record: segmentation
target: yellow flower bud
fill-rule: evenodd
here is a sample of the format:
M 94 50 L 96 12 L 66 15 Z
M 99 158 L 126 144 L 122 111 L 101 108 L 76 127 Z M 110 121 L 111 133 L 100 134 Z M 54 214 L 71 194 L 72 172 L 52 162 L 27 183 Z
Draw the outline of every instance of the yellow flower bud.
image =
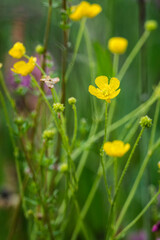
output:
M 117 54 L 123 54 L 125 52 L 128 45 L 128 43 L 127 39 L 120 37 L 112 37 L 114 38 L 110 38 L 108 42 L 108 48 L 112 53 Z
M 116 140 L 112 142 L 106 142 L 103 147 L 103 148 L 107 155 L 114 157 L 121 157 L 130 149 L 130 145 L 129 143 L 125 144 L 123 144 L 125 143 L 119 140 Z
M 145 23 L 145 29 L 149 31 L 155 31 L 153 30 L 157 29 L 158 25 L 157 21 L 153 20 L 147 20 Z

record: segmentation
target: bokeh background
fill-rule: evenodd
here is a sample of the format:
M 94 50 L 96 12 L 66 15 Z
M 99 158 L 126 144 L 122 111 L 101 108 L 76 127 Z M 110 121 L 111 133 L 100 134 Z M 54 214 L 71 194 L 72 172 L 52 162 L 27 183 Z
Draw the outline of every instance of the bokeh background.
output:
M 102 6 L 103 12 L 95 18 L 87 21 L 87 26 L 90 36 L 93 49 L 94 59 L 95 75 L 106 75 L 111 77 L 112 57 L 107 48 L 108 39 L 113 36 L 121 36 L 127 38 L 129 43 L 127 51 L 120 59 L 120 67 L 140 37 L 144 30 L 144 22 L 148 19 L 155 19 L 160 24 L 160 0 L 97 0 L 88 2 L 98 3 Z M 29 55 L 35 55 L 35 45 L 43 43 L 44 32 L 47 13 L 47 1 L 30 0 L 26 1 L 22 0 L 0 0 L 0 60 L 3 64 L 3 71 L 10 90 L 13 91 L 10 81 L 10 67 L 13 63 L 8 51 L 15 41 L 19 41 L 23 42 Z M 151 94 L 155 85 L 159 84 L 160 76 L 160 33 L 159 28 L 151 34 L 141 51 L 134 60 L 123 80 L 121 87 L 122 91 L 119 97 L 119 101 L 114 118 L 116 120 L 128 113 L 135 108 L 141 103 L 147 100 Z M 74 69 L 67 84 L 67 97 L 73 96 L 77 98 L 77 105 L 79 118 L 86 128 L 86 135 L 90 128 L 92 120 L 92 107 L 88 90 L 88 86 L 91 82 L 90 76 L 85 42 L 83 37 Z M 11 144 L 2 108 L 0 105 L 0 194 L 4 197 L 8 197 L 7 190 L 18 194 L 16 175 L 14 162 Z M 159 160 L 160 149 L 153 156 L 145 173 L 134 200 L 125 220 L 124 225 L 135 217 L 151 197 L 150 192 L 157 188 L 159 177 L 157 169 L 157 163 Z M 94 229 L 95 236 L 91 239 L 103 239 L 103 233 L 105 228 L 107 208 L 104 186 L 102 181 L 92 204 L 86 218 L 86 222 L 88 229 Z M 48 50 L 53 59 L 55 71 L 60 74 L 61 68 L 61 54 L 63 45 L 62 32 L 60 25 L 61 18 L 59 5 L 61 4 L 61 0 L 56 0 L 54 3 Z M 81 178 L 78 196 L 80 205 L 82 206 L 92 185 L 98 164 L 98 148 L 102 142 L 98 142 L 91 150 L 85 169 Z M 150 131 L 147 131 L 144 135 L 129 170 L 128 176 L 125 177 L 124 188 L 119 199 L 119 206 L 123 204 L 125 198 L 135 177 L 144 156 L 146 152 Z M 153 207 L 131 230 L 126 239 L 131 240 L 155 239 L 156 235 L 151 233 L 151 228 L 154 223 L 153 216 Z M 6 208 L 2 206 L 0 209 L 0 240 L 6 240 L 11 221 L 14 213 L 14 208 Z M 69 63 L 74 47 L 79 26 L 79 22 L 74 22 L 71 27 L 68 60 Z M 27 228 L 27 224 L 22 214 L 17 230 L 16 240 L 28 239 Z M 24 96 L 20 96 L 19 103 L 22 109 L 27 105 L 24 101 Z M 72 132 L 72 121 L 68 121 L 68 132 Z M 113 133 L 111 138 L 117 137 L 120 131 L 120 128 Z M 159 121 L 156 135 L 159 136 L 160 130 L 160 121 Z M 154 107 L 149 111 L 149 116 L 153 117 Z M 79 3 L 81 1 L 69 1 L 70 5 Z M 73 222 L 71 222 L 68 232 L 72 231 L 72 226 Z M 137 237 L 130 236 L 139 232 Z M 156 202 L 154 208 L 159 209 Z M 67 111 L 68 117 L 71 112 Z M 28 111 L 33 110 L 29 108 Z

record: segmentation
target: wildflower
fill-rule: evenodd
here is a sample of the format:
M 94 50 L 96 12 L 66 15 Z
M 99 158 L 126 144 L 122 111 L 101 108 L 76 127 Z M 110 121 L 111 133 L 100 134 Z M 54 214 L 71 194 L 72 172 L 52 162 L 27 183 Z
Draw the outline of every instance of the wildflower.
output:
M 57 112 L 63 112 L 65 108 L 63 104 L 59 103 L 54 103 L 53 106 L 53 110 L 54 108 L 55 112 L 59 113 Z
M 114 98 L 119 94 L 120 90 L 119 88 L 120 82 L 117 78 L 114 78 L 114 77 L 110 79 L 110 83 L 108 85 L 108 78 L 105 76 L 100 76 L 95 79 L 95 84 L 99 87 L 97 88 L 93 87 L 95 86 L 90 85 L 88 91 L 89 89 L 90 94 L 94 95 L 95 96 L 100 99 L 106 100 L 109 104 L 110 102 L 110 100 Z
M 42 76 L 44 77 L 39 80 L 44 82 L 45 82 L 45 83 L 48 87 L 48 88 L 52 89 L 54 87 L 54 83 L 55 84 L 61 80 L 57 77 L 55 78 L 51 78 L 50 76 Z
M 29 63 L 23 62 L 25 61 L 20 61 L 14 64 L 13 68 L 11 70 L 16 73 L 19 74 L 23 75 L 21 76 L 26 76 L 32 72 L 35 66 L 36 60 L 36 58 L 34 57 L 30 57 L 30 58 L 28 62 Z
M 152 232 L 156 232 L 160 230 L 160 221 L 158 222 L 154 225 L 153 224 L 152 231 Z
M 143 117 L 141 117 L 140 122 L 139 122 L 142 128 L 150 128 L 152 124 L 152 119 L 150 119 L 147 115 Z
M 70 105 L 74 105 L 76 102 L 76 98 L 72 97 L 71 96 L 68 100 L 68 102 Z
M 24 46 L 21 42 L 16 42 L 18 43 L 15 43 L 13 47 L 10 49 L 8 53 L 10 54 L 8 55 L 10 55 L 14 58 L 21 59 L 19 58 L 23 57 L 26 51 L 25 47 Z
M 125 52 L 128 45 L 128 43 L 127 39 L 120 37 L 112 37 L 114 38 L 110 38 L 108 42 L 108 48 L 112 53 L 117 54 L 123 54 Z
M 101 6 L 98 4 L 91 4 L 85 1 L 82 1 L 79 5 L 73 6 L 72 5 L 71 10 L 70 19 L 71 19 L 75 21 L 77 21 L 83 18 L 83 17 L 92 18 L 98 15 L 102 10 Z
M 103 147 L 103 148 L 107 155 L 114 157 L 121 157 L 130 149 L 130 145 L 129 143 L 125 144 L 123 143 L 125 142 L 118 140 L 116 140 L 112 142 L 106 142 Z
M 153 20 L 147 20 L 145 23 L 145 29 L 150 32 L 151 31 L 153 31 L 157 29 L 158 25 L 157 21 Z

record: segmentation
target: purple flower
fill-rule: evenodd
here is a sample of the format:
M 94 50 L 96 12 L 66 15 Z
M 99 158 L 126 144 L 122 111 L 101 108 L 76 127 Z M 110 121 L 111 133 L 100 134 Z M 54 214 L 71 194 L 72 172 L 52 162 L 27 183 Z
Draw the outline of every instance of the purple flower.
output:
M 160 221 L 158 222 L 154 225 L 153 224 L 152 231 L 152 232 L 156 232 L 160 230 Z

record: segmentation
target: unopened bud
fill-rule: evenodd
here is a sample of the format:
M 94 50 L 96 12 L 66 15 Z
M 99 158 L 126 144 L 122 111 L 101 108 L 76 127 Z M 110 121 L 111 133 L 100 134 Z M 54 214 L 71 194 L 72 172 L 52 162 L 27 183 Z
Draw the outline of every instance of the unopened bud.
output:
M 59 167 L 60 172 L 64 173 L 68 171 L 68 164 L 66 163 L 62 163 Z
M 157 29 L 158 25 L 157 21 L 153 20 L 147 20 L 145 23 L 145 29 L 148 31 L 155 31 L 153 30 Z
M 52 140 L 56 132 L 56 130 L 55 129 L 51 129 L 49 130 L 45 130 L 43 133 L 43 139 L 48 140 L 46 141 Z
M 68 100 L 68 102 L 71 106 L 72 105 L 76 103 L 76 98 L 72 97 L 71 96 Z
M 58 113 L 61 112 L 63 112 L 65 108 L 63 104 L 59 103 L 54 103 L 53 106 L 54 111 Z
M 43 54 L 44 52 L 44 47 L 42 45 L 38 44 L 35 49 L 35 51 L 39 54 Z
M 150 128 L 152 124 L 152 119 L 150 119 L 147 115 L 143 117 L 141 117 L 140 122 L 139 122 L 142 128 Z

